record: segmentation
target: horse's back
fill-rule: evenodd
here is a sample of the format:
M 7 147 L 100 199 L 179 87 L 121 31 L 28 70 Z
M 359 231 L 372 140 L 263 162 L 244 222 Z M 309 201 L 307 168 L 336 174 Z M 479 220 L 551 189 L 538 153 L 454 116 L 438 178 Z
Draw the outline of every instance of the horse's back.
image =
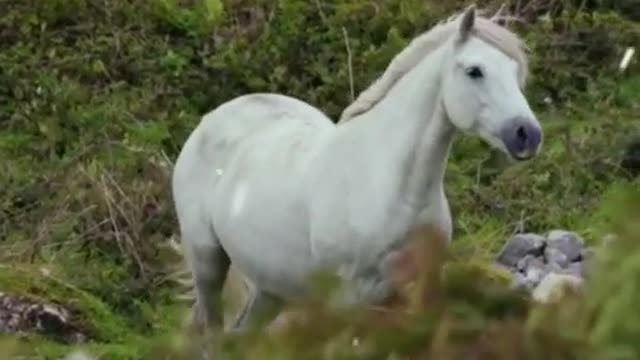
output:
M 223 169 L 232 153 L 241 142 L 250 140 L 262 132 L 267 127 L 273 127 L 286 120 L 293 118 L 300 119 L 300 126 L 312 127 L 319 129 L 334 126 L 332 122 L 319 110 L 302 101 L 295 98 L 283 95 L 267 93 L 255 93 L 237 97 L 219 106 L 203 116 L 200 122 L 188 138 L 177 160 L 177 164 L 181 162 L 191 162 L 197 159 L 207 164 L 212 173 L 217 169 Z M 214 162 L 216 167 L 211 169 Z
M 334 125 L 322 112 L 306 103 L 295 98 L 283 95 L 264 93 L 257 93 L 241 96 L 221 105 L 204 116 L 199 126 L 202 155 L 210 155 L 221 161 L 228 156 L 227 152 L 237 146 L 240 142 L 252 140 L 256 137 L 267 133 L 267 129 L 285 125 L 280 123 L 294 119 L 294 122 L 286 124 L 288 131 L 294 131 L 296 126 L 312 127 L 319 129 Z

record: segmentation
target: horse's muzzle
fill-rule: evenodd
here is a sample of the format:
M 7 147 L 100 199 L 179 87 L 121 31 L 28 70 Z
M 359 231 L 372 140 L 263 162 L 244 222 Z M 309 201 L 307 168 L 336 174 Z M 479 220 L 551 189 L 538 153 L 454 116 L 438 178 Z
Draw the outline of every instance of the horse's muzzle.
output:
M 538 153 L 542 140 L 542 131 L 536 121 L 534 120 L 522 117 L 517 117 L 508 122 L 508 124 L 500 133 L 500 137 L 511 156 L 517 160 L 526 160 L 531 158 Z

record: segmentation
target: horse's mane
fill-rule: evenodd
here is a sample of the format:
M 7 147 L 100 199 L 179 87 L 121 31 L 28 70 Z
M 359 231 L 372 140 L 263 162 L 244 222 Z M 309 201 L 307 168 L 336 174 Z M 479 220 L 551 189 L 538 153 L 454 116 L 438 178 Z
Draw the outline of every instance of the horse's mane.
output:
M 394 57 L 381 77 L 375 80 L 373 84 L 361 93 L 356 100 L 343 111 L 339 122 L 344 122 L 368 111 L 384 98 L 397 81 L 416 66 L 422 59 L 440 46 L 458 31 L 462 14 L 456 14 L 443 22 L 439 23 L 426 32 L 413 39 L 399 54 Z M 528 71 L 528 66 L 524 44 L 518 36 L 509 30 L 490 19 L 483 17 L 477 12 L 472 33 L 476 36 L 494 46 L 513 59 L 518 63 L 520 85 L 524 86 Z

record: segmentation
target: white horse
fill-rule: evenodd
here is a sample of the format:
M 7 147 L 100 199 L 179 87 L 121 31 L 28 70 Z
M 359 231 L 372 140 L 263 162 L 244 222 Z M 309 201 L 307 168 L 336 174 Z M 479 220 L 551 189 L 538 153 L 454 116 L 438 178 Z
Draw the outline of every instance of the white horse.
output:
M 455 129 L 476 135 L 518 160 L 527 160 L 538 153 L 542 143 L 542 130 L 522 91 L 527 73 L 527 62 L 521 39 L 493 19 L 482 18 L 472 7 L 414 39 L 391 63 L 381 78 L 344 111 L 340 122 L 334 123 L 318 109 L 300 100 L 277 94 L 250 94 L 233 99 L 205 115 L 187 140 L 176 162 L 173 177 L 173 192 L 186 258 L 191 268 L 195 290 L 194 320 L 203 330 L 222 327 L 221 293 L 230 264 L 234 265 L 251 283 L 251 295 L 233 326 L 239 329 L 262 308 L 304 295 L 308 289 L 308 275 L 319 269 L 333 269 L 346 285 L 339 301 L 343 304 L 382 302 L 390 293 L 387 261 L 393 251 L 403 247 L 408 232 L 418 225 L 434 225 L 451 239 L 452 222 L 442 180 Z

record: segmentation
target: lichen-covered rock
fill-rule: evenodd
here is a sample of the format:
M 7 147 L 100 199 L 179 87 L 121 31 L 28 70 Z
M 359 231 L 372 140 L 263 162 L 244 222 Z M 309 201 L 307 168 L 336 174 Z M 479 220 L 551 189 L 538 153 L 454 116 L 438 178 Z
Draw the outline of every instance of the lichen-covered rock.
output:
M 529 267 L 534 266 L 540 267 L 544 267 L 544 264 L 542 260 L 535 256 L 529 254 L 519 260 L 516 265 L 516 269 L 521 272 L 526 272 Z
M 562 273 L 564 273 L 584 278 L 586 274 L 585 275 L 584 262 L 582 261 L 577 261 L 579 262 L 574 262 L 569 264 L 567 268 L 562 270 Z
M 87 336 L 76 326 L 72 323 L 70 312 L 61 306 L 53 304 L 43 304 L 21 296 L 0 292 L 0 332 L 9 333 L 20 333 L 31 332 L 38 333 L 67 342 L 80 342 L 86 339 Z
M 545 264 L 545 269 L 546 273 L 550 273 L 553 272 L 558 273 L 562 273 L 566 271 L 566 268 L 561 267 L 558 263 L 552 262 Z
M 512 237 L 503 248 L 498 256 L 497 262 L 503 265 L 510 267 L 516 266 L 519 260 L 527 255 L 532 255 L 537 256 L 541 255 L 544 250 L 545 244 L 545 238 L 535 233 L 526 233 L 522 234 L 518 234 Z
M 547 273 L 547 272 L 544 266 L 538 266 L 534 265 L 529 267 L 526 271 L 525 276 L 528 282 L 533 286 L 537 286 L 537 285 L 543 278 Z
M 545 262 L 548 264 L 554 264 L 562 268 L 566 268 L 569 264 L 569 259 L 567 255 L 559 249 L 555 247 L 547 246 L 545 249 L 544 254 Z
M 553 230 L 548 233 L 546 240 L 547 248 L 555 248 L 564 254 L 570 262 L 581 260 L 581 254 L 584 247 L 584 241 L 577 233 L 563 230 Z
M 511 287 L 515 289 L 525 289 L 530 291 L 533 289 L 529 280 L 520 272 L 514 272 L 512 275 L 511 283 Z
M 545 303 L 555 301 L 564 295 L 567 288 L 572 288 L 573 290 L 577 290 L 581 289 L 583 282 L 583 278 L 573 275 L 567 274 L 549 273 L 539 283 L 534 290 L 532 295 L 534 300 Z

